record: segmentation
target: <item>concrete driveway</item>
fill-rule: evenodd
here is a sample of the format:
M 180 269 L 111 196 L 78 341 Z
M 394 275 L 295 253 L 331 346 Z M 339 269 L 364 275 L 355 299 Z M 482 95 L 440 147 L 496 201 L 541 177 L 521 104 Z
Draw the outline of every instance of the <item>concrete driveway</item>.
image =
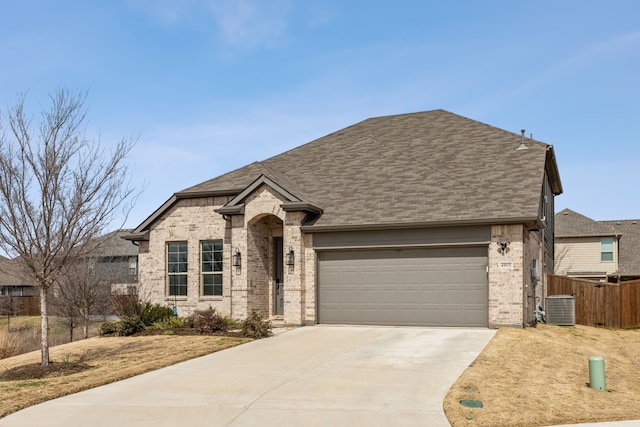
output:
M 486 329 L 336 326 L 316 326 L 301 328 L 108 385 L 44 403 L 0 419 L 0 426 L 89 426 L 93 427 L 136 426 L 333 426 L 449 426 L 442 409 L 443 398 L 453 382 L 476 357 L 496 332 Z

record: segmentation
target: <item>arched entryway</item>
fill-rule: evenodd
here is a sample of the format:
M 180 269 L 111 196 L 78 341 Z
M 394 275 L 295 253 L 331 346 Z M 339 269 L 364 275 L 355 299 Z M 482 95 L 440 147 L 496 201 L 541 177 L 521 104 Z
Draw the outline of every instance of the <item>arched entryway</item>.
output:
M 275 215 L 265 214 L 256 217 L 248 223 L 247 232 L 247 315 L 254 311 L 266 318 L 284 315 L 283 252 L 283 221 Z

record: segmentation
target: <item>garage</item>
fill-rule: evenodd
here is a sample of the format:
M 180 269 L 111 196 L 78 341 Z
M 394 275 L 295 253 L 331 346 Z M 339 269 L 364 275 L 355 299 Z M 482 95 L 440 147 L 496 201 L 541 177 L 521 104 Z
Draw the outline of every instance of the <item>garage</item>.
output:
M 471 247 L 332 250 L 318 252 L 318 323 L 331 324 L 398 325 L 487 327 L 488 320 L 487 246 Z

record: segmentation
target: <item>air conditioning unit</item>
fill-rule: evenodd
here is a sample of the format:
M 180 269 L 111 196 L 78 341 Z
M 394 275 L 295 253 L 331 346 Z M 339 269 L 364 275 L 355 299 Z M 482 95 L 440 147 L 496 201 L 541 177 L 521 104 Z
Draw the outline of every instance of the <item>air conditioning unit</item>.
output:
M 575 326 L 575 297 L 571 295 L 553 295 L 547 297 L 545 311 L 547 324 L 563 326 Z

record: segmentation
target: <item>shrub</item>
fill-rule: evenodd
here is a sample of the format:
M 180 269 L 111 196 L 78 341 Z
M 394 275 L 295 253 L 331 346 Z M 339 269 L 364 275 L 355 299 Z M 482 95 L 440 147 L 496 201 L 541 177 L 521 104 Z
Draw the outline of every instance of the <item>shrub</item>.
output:
M 241 322 L 242 336 L 249 337 L 255 339 L 259 339 L 267 337 L 272 335 L 272 323 L 268 320 L 263 320 L 257 312 L 253 311 L 249 317 L 245 320 Z
M 173 309 L 169 307 L 156 304 L 152 304 L 147 302 L 142 305 L 141 309 L 140 318 L 145 326 L 150 326 L 159 321 L 162 321 L 168 318 L 174 317 Z
M 214 308 L 210 308 L 205 310 L 197 310 L 189 317 L 193 317 L 193 326 L 198 334 L 208 334 L 218 332 L 227 332 L 228 323 L 223 316 L 216 312 Z
M 118 330 L 119 334 L 124 336 L 128 336 L 133 335 L 145 329 L 145 326 L 139 316 L 134 315 L 132 316 L 125 316 L 120 320 Z
M 100 327 L 99 334 L 104 335 L 115 334 L 119 332 L 119 322 L 117 321 L 105 321 Z
M 175 316 L 171 316 L 155 322 L 153 324 L 151 327 L 153 329 L 168 329 L 185 328 L 187 327 L 187 323 L 184 318 L 179 317 Z
M 112 303 L 116 311 L 119 316 L 126 316 L 141 315 L 141 304 L 138 295 L 122 294 L 114 294 L 111 298 Z
M 228 331 L 236 329 L 240 329 L 240 326 L 239 322 L 234 319 L 230 317 L 224 317 L 223 320 L 226 326 L 226 331 Z
M 152 304 L 149 302 L 142 302 L 137 295 L 131 295 L 118 294 L 113 295 L 112 300 L 118 314 L 122 317 L 129 317 L 138 316 L 145 326 L 151 326 L 156 322 L 161 321 L 174 315 L 172 308 L 158 304 Z

